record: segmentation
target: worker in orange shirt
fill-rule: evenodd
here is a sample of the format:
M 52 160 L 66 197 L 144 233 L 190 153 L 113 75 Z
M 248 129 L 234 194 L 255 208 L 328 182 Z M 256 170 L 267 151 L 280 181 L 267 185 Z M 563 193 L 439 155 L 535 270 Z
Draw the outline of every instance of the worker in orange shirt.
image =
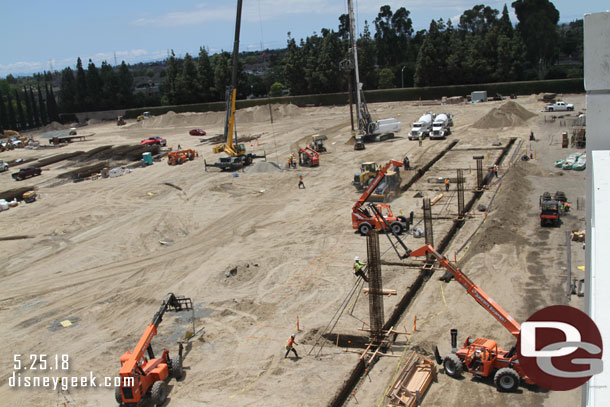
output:
M 298 360 L 299 358 L 299 357 L 294 347 L 294 346 L 299 344 L 295 342 L 295 334 L 292 334 L 287 343 L 285 347 L 286 351 L 285 358 L 289 356 L 288 355 L 290 352 L 291 350 L 295 355 Z
M 299 181 L 298 185 L 299 189 L 305 189 L 305 185 L 304 184 L 302 175 L 299 175 Z
M 450 186 L 450 182 L 449 178 L 445 178 L 444 185 L 445 183 L 445 190 L 448 191 L 449 191 Z

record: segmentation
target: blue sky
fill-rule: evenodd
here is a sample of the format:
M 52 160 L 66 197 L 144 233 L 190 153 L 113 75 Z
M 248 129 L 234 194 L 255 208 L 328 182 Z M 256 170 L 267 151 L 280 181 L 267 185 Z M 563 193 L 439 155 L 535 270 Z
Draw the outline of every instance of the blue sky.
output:
M 60 70 L 67 66 L 75 67 L 77 56 L 82 58 L 84 65 L 91 58 L 98 67 L 104 59 L 114 65 L 115 55 L 119 64 L 123 59 L 129 63 L 165 58 L 170 48 L 179 56 L 189 53 L 196 56 L 200 46 L 205 46 L 210 53 L 232 49 L 234 31 L 236 0 L 175 0 L 171 1 L 113 0 L 98 1 L 82 0 L 32 0 L 4 2 L 0 27 L 2 50 L 0 57 L 0 76 L 35 73 L 51 69 Z M 337 29 L 339 15 L 347 12 L 346 0 L 243 0 L 242 23 L 240 51 L 285 47 L 288 31 L 298 40 L 326 28 Z M 403 1 L 354 0 L 359 32 L 363 28 L 364 20 L 373 21 L 382 5 L 389 4 L 393 11 L 403 6 L 410 11 L 415 29 L 426 29 L 432 19 L 451 19 L 456 24 L 462 12 L 478 4 L 488 5 L 501 11 L 505 2 L 512 13 L 511 2 L 500 1 L 454 0 L 421 0 Z M 556 0 L 552 2 L 560 13 L 560 22 L 568 22 L 581 17 L 586 13 L 603 11 L 609 8 L 605 0 Z

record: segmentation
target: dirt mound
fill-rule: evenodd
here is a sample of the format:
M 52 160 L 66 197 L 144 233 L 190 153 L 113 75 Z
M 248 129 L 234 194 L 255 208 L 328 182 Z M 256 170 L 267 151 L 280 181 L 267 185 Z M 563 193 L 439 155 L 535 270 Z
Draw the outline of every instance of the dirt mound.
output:
M 245 172 L 253 174 L 258 173 L 263 173 L 280 172 L 281 170 L 280 166 L 276 163 L 272 162 L 258 161 L 250 166 L 245 168 Z
M 497 245 L 502 244 L 514 245 L 518 247 L 527 243 L 523 236 L 518 233 L 519 226 L 523 223 L 524 214 L 526 214 L 529 206 L 523 197 L 528 195 L 532 187 L 531 182 L 525 177 L 530 175 L 533 164 L 519 161 L 510 170 L 502 180 L 502 188 L 494 200 L 491 215 L 474 238 L 468 252 L 460 262 L 464 265 L 469 259 L 478 254 L 487 252 Z
M 486 129 L 519 126 L 524 125 L 527 120 L 536 115 L 513 101 L 508 101 L 498 108 L 494 108 L 479 120 L 473 124 L 473 128 Z
M 153 117 L 130 125 L 136 128 L 149 128 L 191 126 L 195 128 L 201 127 L 216 126 L 224 124 L 226 114 L 224 111 L 218 112 L 209 112 L 199 113 L 195 112 L 179 113 L 170 111 L 163 115 Z M 236 121 L 238 126 L 244 123 L 269 122 L 270 118 L 268 105 L 263 105 L 241 109 L 236 112 Z M 289 117 L 301 114 L 301 110 L 296 106 L 291 104 L 276 104 L 272 106 L 272 114 L 274 119 Z
M 49 131 L 66 129 L 69 127 L 67 125 L 63 125 L 60 123 L 54 121 L 41 128 L 42 131 Z

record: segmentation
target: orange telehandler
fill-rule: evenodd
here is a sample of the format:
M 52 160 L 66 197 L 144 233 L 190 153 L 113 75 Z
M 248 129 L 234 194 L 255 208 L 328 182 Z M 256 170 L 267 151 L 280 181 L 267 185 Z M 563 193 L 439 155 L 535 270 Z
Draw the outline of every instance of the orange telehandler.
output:
M 495 340 L 483 338 L 472 340 L 467 336 L 463 348 L 457 350 L 457 329 L 451 329 L 451 335 L 452 353 L 442 359 L 436 347 L 435 350 L 435 357 L 438 364 L 442 364 L 446 373 L 450 376 L 455 378 L 459 377 L 464 369 L 475 375 L 482 377 L 493 377 L 495 385 L 499 391 L 516 391 L 522 378 L 527 384 L 535 384 L 523 371 L 519 362 L 516 345 L 507 351 L 499 347 Z M 406 257 L 420 257 L 429 254 L 436 258 L 440 265 L 449 271 L 457 282 L 461 284 L 472 297 L 504 326 L 518 340 L 521 325 L 517 322 L 488 295 L 468 278 L 456 265 L 451 263 L 442 255 L 429 245 L 425 245 L 413 251 L 407 251 Z
M 398 172 L 398 168 L 404 166 L 402 161 L 389 160 L 380 170 L 359 199 L 352 208 L 352 224 L 353 228 L 359 231 L 361 235 L 365 236 L 371 229 L 376 229 L 384 231 L 390 231 L 397 235 L 406 232 L 409 228 L 409 222 L 407 218 L 403 216 L 394 216 L 389 205 L 385 204 L 369 204 L 369 210 L 364 206 L 367 201 L 381 182 L 392 165 Z
M 170 152 L 168 154 L 168 165 L 179 165 L 185 162 L 190 160 L 194 160 L 194 158 L 198 156 L 197 152 L 191 149 L 181 150 Z
M 165 299 L 160 308 L 132 351 L 128 350 L 120 358 L 121 366 L 120 373 L 122 386 L 115 389 L 115 400 L 122 406 L 136 406 L 146 399 L 150 399 L 153 405 L 160 406 L 166 401 L 168 393 L 167 381 L 172 377 L 178 380 L 183 377 L 182 358 L 182 347 L 181 345 L 177 356 L 170 358 L 168 349 L 164 349 L 161 357 L 155 358 L 151 344 L 152 339 L 156 336 L 158 327 L 166 311 L 182 311 L 193 310 L 191 298 L 178 297 L 171 293 Z M 148 360 L 144 355 L 146 351 L 148 355 Z

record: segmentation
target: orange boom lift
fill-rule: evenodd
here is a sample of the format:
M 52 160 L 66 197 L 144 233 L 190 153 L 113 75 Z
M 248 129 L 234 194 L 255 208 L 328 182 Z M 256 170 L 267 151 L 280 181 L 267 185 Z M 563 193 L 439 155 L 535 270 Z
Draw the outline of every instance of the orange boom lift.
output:
M 172 376 L 178 380 L 183 377 L 182 360 L 182 349 L 181 345 L 178 355 L 170 358 L 168 349 L 164 349 L 161 357 L 155 358 L 151 344 L 152 339 L 156 336 L 158 327 L 166 311 L 181 311 L 192 310 L 192 302 L 190 298 L 177 297 L 171 292 L 163 302 L 161 307 L 141 337 L 133 351 L 127 351 L 120 357 L 121 367 L 119 373 L 122 379 L 123 387 L 117 387 L 115 391 L 115 400 L 122 406 L 139 406 L 144 399 L 150 399 L 153 405 L 159 406 L 166 402 L 168 393 L 167 382 Z M 144 355 L 146 351 L 148 355 L 148 360 Z
M 457 329 L 451 329 L 452 353 L 442 359 L 436 347 L 435 350 L 435 357 L 438 364 L 442 364 L 447 374 L 455 378 L 459 377 L 464 369 L 475 375 L 482 377 L 493 377 L 495 385 L 499 391 L 516 391 L 522 378 L 527 384 L 535 384 L 523 371 L 519 362 L 515 345 L 508 351 L 499 347 L 494 339 L 478 338 L 474 340 L 466 338 L 463 348 L 457 350 Z M 406 257 L 420 257 L 429 254 L 436 258 L 440 265 L 449 271 L 457 282 L 461 284 L 472 297 L 504 326 L 517 339 L 520 332 L 520 324 L 516 321 L 486 293 L 474 283 L 455 265 L 429 245 L 425 245 L 413 251 L 407 251 Z

